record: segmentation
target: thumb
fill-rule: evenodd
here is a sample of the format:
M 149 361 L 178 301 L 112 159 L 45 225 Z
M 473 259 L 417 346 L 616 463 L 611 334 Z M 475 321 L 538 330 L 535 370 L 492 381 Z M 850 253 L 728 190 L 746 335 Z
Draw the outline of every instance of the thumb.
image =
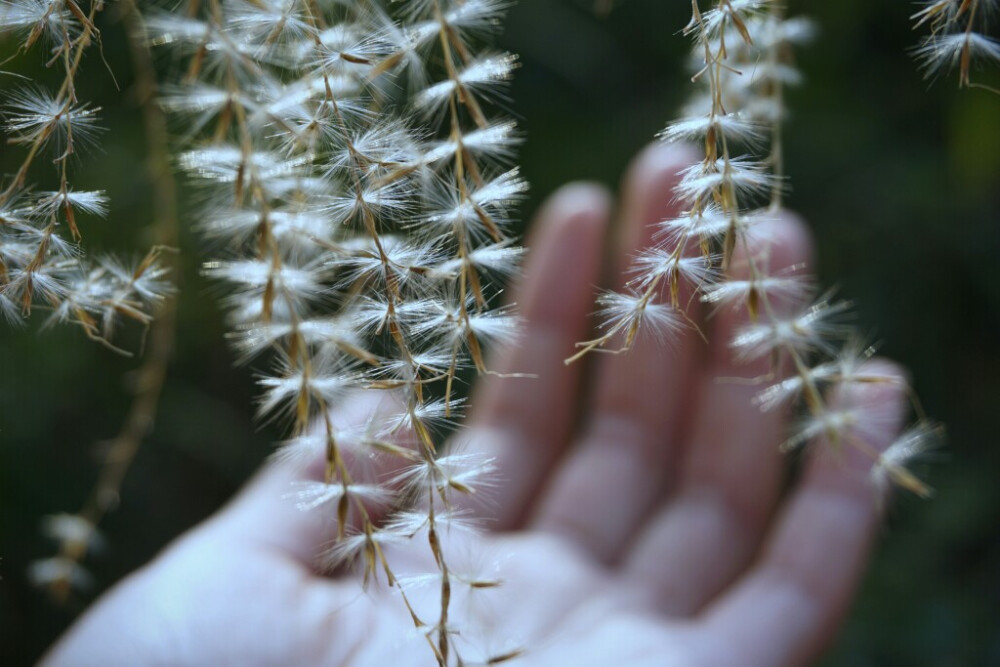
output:
M 338 482 L 331 486 L 325 483 L 327 433 L 323 424 L 315 424 L 309 432 L 287 443 L 268 461 L 227 506 L 205 524 L 199 531 L 212 532 L 214 537 L 224 537 L 276 549 L 310 567 L 314 566 L 318 557 L 333 541 L 338 531 Z M 329 420 L 336 431 L 335 438 L 341 449 L 340 453 L 356 483 L 376 487 L 402 465 L 400 457 L 378 456 L 374 451 L 360 444 L 365 435 L 375 432 L 402 409 L 396 396 L 385 392 L 365 391 L 353 394 L 331 411 Z M 400 447 L 408 447 L 408 435 L 395 433 L 391 439 Z M 378 507 L 372 507 L 372 518 L 377 518 Z M 348 528 L 355 517 L 348 515 Z

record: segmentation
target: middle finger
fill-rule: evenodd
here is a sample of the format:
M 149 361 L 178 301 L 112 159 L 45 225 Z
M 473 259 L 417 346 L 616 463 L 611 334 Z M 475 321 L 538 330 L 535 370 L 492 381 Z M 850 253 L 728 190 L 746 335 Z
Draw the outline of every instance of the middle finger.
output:
M 639 337 L 628 354 L 599 358 L 595 372 L 595 391 L 586 410 L 582 431 L 575 449 L 570 451 L 552 479 L 540 502 L 534 527 L 563 534 L 604 563 L 614 561 L 649 509 L 653 506 L 667 488 L 688 398 L 685 388 L 697 365 L 702 343 L 694 332 L 685 329 L 669 347 L 653 336 Z M 676 215 L 678 206 L 672 195 L 679 178 L 678 173 L 696 159 L 690 148 L 659 144 L 648 148 L 631 167 L 624 188 L 621 265 L 628 264 L 629 256 L 650 245 L 650 236 L 656 222 Z M 618 266 L 619 275 L 626 266 Z

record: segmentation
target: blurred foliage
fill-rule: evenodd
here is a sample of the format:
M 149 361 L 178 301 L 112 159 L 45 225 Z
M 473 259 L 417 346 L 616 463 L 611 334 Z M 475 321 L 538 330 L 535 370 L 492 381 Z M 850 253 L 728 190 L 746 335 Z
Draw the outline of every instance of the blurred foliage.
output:
M 909 3 L 842 0 L 832 3 L 790 2 L 790 11 L 808 10 L 821 30 L 815 45 L 799 54 L 807 85 L 787 94 L 793 114 L 786 131 L 787 170 L 792 186 L 789 202 L 815 229 L 820 279 L 857 304 L 858 325 L 882 343 L 881 351 L 909 367 L 928 414 L 948 425 L 949 443 L 925 471 L 938 494 L 930 503 L 902 497 L 893 507 L 859 601 L 825 665 L 1000 665 L 1000 485 L 1000 450 L 993 443 L 1000 395 L 1000 272 L 1000 97 L 980 90 L 958 91 L 954 80 L 924 81 L 905 52 L 917 39 L 908 26 Z M 525 217 L 560 183 L 580 178 L 615 184 L 629 160 L 668 120 L 691 86 L 681 66 L 687 45 L 677 32 L 688 20 L 689 3 L 625 0 L 604 19 L 593 13 L 593 0 L 526 0 L 512 10 L 501 45 L 522 55 L 509 104 L 527 134 L 522 168 L 534 187 Z M 126 388 L 136 361 L 113 355 L 68 327 L 39 332 L 40 316 L 28 328 L 0 331 L 0 655 L 3 665 L 31 663 L 87 602 L 59 610 L 25 582 L 26 564 L 53 551 L 37 530 L 42 515 L 79 508 L 90 488 L 103 439 L 114 434 L 127 408 Z M 178 344 L 155 427 L 124 484 L 121 508 L 103 522 L 110 550 L 88 563 L 101 586 L 108 586 L 154 555 L 168 541 L 220 506 L 254 470 L 281 434 L 254 421 L 254 371 L 233 367 L 213 289 L 198 273 L 205 252 L 189 228 L 197 206 L 186 202 Z M 108 16 L 103 24 L 104 54 L 115 79 L 94 54 L 86 65 L 80 95 L 105 108 L 102 150 L 79 157 L 74 185 L 107 189 L 113 205 L 109 221 L 84 220 L 85 245 L 91 252 L 127 248 L 141 255 L 151 214 L 142 135 L 130 85 L 130 67 L 121 28 Z M 3 66 L 29 76 L 48 77 L 36 52 Z M 20 151 L 0 146 L 1 170 L 10 174 Z M 137 348 L 139 331 L 124 331 L 125 343 Z M 0 90 L 17 80 L 0 73 Z

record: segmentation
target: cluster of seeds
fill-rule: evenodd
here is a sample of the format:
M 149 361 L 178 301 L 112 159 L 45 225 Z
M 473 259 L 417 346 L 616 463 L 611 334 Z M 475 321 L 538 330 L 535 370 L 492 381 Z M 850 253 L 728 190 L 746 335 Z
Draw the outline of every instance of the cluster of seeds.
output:
M 959 73 L 959 86 L 964 87 L 979 86 L 971 81 L 971 71 L 975 62 L 980 61 L 994 65 L 1000 64 L 1000 43 L 986 34 L 987 23 L 995 16 L 1000 4 L 995 0 L 929 0 L 913 17 L 916 28 L 929 27 L 930 32 L 915 50 L 915 55 L 929 79 L 958 67 Z
M 171 289 L 159 259 L 161 248 L 155 248 L 135 263 L 109 256 L 92 259 L 83 254 L 81 220 L 105 216 L 109 207 L 105 192 L 74 189 L 71 170 L 76 158 L 97 143 L 101 132 L 97 109 L 79 97 L 76 82 L 86 53 L 101 39 L 94 22 L 105 3 L 95 0 L 85 4 L 76 0 L 12 0 L 0 2 L 0 37 L 9 34 L 16 38 L 18 54 L 44 51 L 46 63 L 59 83 L 50 89 L 36 82 L 16 83 L 6 88 L 0 103 L 0 122 L 6 143 L 23 148 L 23 157 L 15 173 L 0 185 L 0 318 L 16 323 L 24 320 L 36 306 L 49 312 L 47 323 L 69 322 L 79 325 L 88 336 L 108 345 L 117 323 L 124 317 L 148 325 L 154 308 Z
M 516 270 L 521 250 L 510 236 L 511 209 L 526 188 L 511 162 L 519 139 L 513 122 L 492 117 L 496 101 L 517 62 L 511 54 L 481 50 L 480 43 L 496 30 L 507 3 L 499 0 L 412 0 L 391 8 L 374 1 L 206 0 L 169 13 L 147 13 L 149 40 L 185 61 L 183 78 L 167 90 L 161 105 L 179 120 L 190 146 L 177 160 L 200 189 L 204 200 L 198 225 L 216 252 L 204 273 L 228 285 L 226 298 L 234 343 L 245 360 L 265 356 L 270 367 L 261 377 L 260 415 L 290 421 L 292 434 L 279 455 L 292 461 L 325 461 L 322 478 L 300 484 L 289 493 L 303 510 L 325 511 L 338 522 L 338 538 L 325 558 L 330 569 L 359 562 L 366 580 L 381 578 L 395 588 L 440 665 L 461 663 L 453 637 L 472 632 L 450 613 L 463 591 L 494 586 L 461 571 L 446 548 L 450 534 L 471 529 L 454 506 L 453 495 L 474 493 L 492 468 L 490 461 L 459 453 L 439 453 L 442 428 L 459 415 L 462 399 L 459 383 L 465 371 L 487 372 L 483 348 L 511 340 L 518 328 L 514 313 L 497 305 L 503 281 Z M 434 572 L 399 574 L 387 546 L 417 538 L 430 545 Z M 368 419 L 342 424 L 333 409 L 360 389 L 376 399 Z M 432 606 L 416 600 L 408 583 L 431 577 L 438 593 Z
M 728 343 L 734 356 L 740 362 L 769 361 L 771 372 L 754 380 L 765 385 L 755 399 L 763 410 L 782 409 L 798 401 L 805 413 L 782 447 L 788 450 L 817 439 L 859 451 L 872 460 L 872 481 L 880 487 L 891 481 L 923 496 L 930 490 L 905 468 L 908 461 L 927 447 L 936 431 L 922 419 L 884 452 L 874 450 L 864 429 L 888 416 L 870 414 L 870 407 L 838 398 L 852 395 L 843 390 L 852 384 L 891 383 L 900 380 L 873 372 L 865 362 L 874 352 L 848 323 L 849 305 L 815 289 L 815 280 L 800 265 L 771 271 L 772 242 L 763 231 L 781 214 L 784 185 L 781 157 L 781 126 L 785 116 L 782 91 L 802 78 L 791 62 L 792 48 L 809 40 L 812 30 L 810 23 L 800 18 L 784 18 L 777 4 L 764 0 L 721 0 L 704 13 L 693 3 L 693 15 L 685 31 L 693 40 L 694 81 L 700 86 L 678 120 L 669 124 L 659 137 L 666 141 L 700 141 L 705 149 L 702 160 L 684 170 L 674 194 L 683 211 L 679 217 L 660 222 L 655 244 L 634 257 L 625 291 L 599 294 L 603 334 L 578 344 L 580 351 L 568 361 L 595 350 L 627 351 L 639 335 L 653 335 L 668 341 L 686 327 L 697 326 L 686 313 L 686 293 L 717 309 L 731 309 L 744 313 L 747 321 Z

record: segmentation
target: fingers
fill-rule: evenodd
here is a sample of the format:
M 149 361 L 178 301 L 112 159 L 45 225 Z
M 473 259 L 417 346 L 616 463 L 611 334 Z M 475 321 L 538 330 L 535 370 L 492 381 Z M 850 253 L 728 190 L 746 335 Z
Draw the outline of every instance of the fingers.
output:
M 566 368 L 561 360 L 570 353 L 574 342 L 584 337 L 591 305 L 590 286 L 599 280 L 601 245 L 610 205 L 609 197 L 601 188 L 588 185 L 566 186 L 550 199 L 539 217 L 537 240 L 526 270 L 526 280 L 516 300 L 520 303 L 525 321 L 526 335 L 521 345 L 506 351 L 493 370 L 503 374 L 518 373 L 537 374 L 537 378 L 490 378 L 477 397 L 479 406 L 467 436 L 472 450 L 497 458 L 498 477 L 505 486 L 503 502 L 481 506 L 481 515 L 493 512 L 504 528 L 516 519 L 542 474 L 567 439 L 572 423 L 580 366 Z M 307 449 L 295 456 L 297 465 L 287 461 L 270 463 L 224 511 L 205 526 L 206 530 L 225 531 L 230 537 L 253 540 L 274 547 L 311 566 L 337 533 L 337 508 L 326 505 L 305 511 L 297 507 L 296 485 L 322 478 L 324 447 L 322 437 L 314 452 Z M 349 430 L 375 418 L 372 413 L 386 410 L 373 391 L 367 396 L 356 396 L 335 411 L 334 422 Z M 385 479 L 388 469 L 385 461 L 379 461 L 363 478 L 373 481 Z M 348 456 L 353 468 L 369 459 Z
M 586 335 L 587 320 L 591 307 L 591 286 L 599 280 L 601 246 L 610 204 L 608 195 L 597 186 L 575 185 L 562 188 L 541 212 L 537 242 L 528 264 L 525 281 L 518 298 L 525 320 L 526 334 L 523 343 L 505 353 L 493 370 L 502 374 L 517 373 L 536 374 L 538 378 L 490 378 L 483 389 L 467 436 L 472 450 L 496 458 L 497 477 L 505 485 L 503 503 L 489 503 L 478 508 L 481 514 L 493 513 L 504 527 L 515 521 L 549 463 L 568 439 L 572 426 L 580 366 L 566 368 L 561 360 L 573 350 L 573 343 Z M 276 548 L 311 567 L 337 532 L 337 508 L 329 503 L 303 512 L 302 483 L 322 478 L 324 446 L 298 453 L 295 463 L 271 462 L 223 512 L 205 526 L 206 530 L 222 531 L 238 539 L 248 539 Z M 369 396 L 354 396 L 349 404 L 335 410 L 337 427 L 349 430 L 375 418 L 372 413 L 385 409 L 372 391 Z M 380 460 L 363 478 L 373 481 L 387 478 L 387 463 Z M 353 468 L 369 459 L 347 456 Z
M 505 350 L 492 369 L 501 374 L 529 374 L 535 377 L 486 377 L 477 391 L 469 428 L 460 438 L 468 444 L 462 448 L 493 457 L 498 470 L 496 476 L 504 489 L 502 499 L 468 499 L 478 515 L 496 520 L 491 524 L 500 530 L 517 526 L 546 472 L 567 443 L 574 424 L 582 364 L 564 365 L 561 361 L 573 352 L 573 344 L 586 336 L 592 304 L 592 286 L 599 281 L 603 241 L 609 215 L 610 197 L 601 187 L 577 183 L 563 188 L 550 198 L 536 218 L 524 280 L 513 300 L 519 305 L 524 322 L 524 336 L 515 346 Z
M 579 543 L 601 561 L 612 561 L 665 488 L 690 395 L 686 390 L 699 356 L 701 341 L 688 330 L 668 348 L 654 337 L 640 338 L 627 354 L 597 359 L 594 394 L 590 399 L 579 444 L 557 471 L 539 505 L 535 527 L 560 533 Z M 621 253 L 616 275 L 621 276 L 632 254 L 649 245 L 655 223 L 677 214 L 672 198 L 679 172 L 696 158 L 688 148 L 657 144 L 646 150 L 631 168 L 624 186 Z
M 738 657 L 740 665 L 806 665 L 830 640 L 846 610 L 862 571 L 878 525 L 879 515 L 876 487 L 870 481 L 873 456 L 887 448 L 899 429 L 906 406 L 901 372 L 886 362 L 870 362 L 865 370 L 894 381 L 875 384 L 855 384 L 841 389 L 828 409 L 844 417 L 837 446 L 822 443 L 815 444 L 802 481 L 780 516 L 754 569 L 723 599 L 710 609 L 705 617 L 705 637 L 712 637 L 713 651 L 725 650 L 715 664 L 729 664 Z
M 787 412 L 782 409 L 763 411 L 752 400 L 763 384 L 754 381 L 738 382 L 739 378 L 762 377 L 772 371 L 768 357 L 747 365 L 736 362 L 729 343 L 749 319 L 744 304 L 737 308 L 723 307 L 712 320 L 710 360 L 694 387 L 699 397 L 676 495 L 648 523 L 625 562 L 625 575 L 640 582 L 665 613 L 682 617 L 693 614 L 728 585 L 752 562 L 778 497 L 783 463 L 778 447 L 783 438 Z M 760 224 L 750 251 L 755 254 L 765 245 L 769 248 L 769 267 L 772 274 L 803 263 L 809 258 L 811 242 L 804 224 L 788 214 Z M 734 258 L 732 279 L 741 280 L 751 277 L 745 251 Z

